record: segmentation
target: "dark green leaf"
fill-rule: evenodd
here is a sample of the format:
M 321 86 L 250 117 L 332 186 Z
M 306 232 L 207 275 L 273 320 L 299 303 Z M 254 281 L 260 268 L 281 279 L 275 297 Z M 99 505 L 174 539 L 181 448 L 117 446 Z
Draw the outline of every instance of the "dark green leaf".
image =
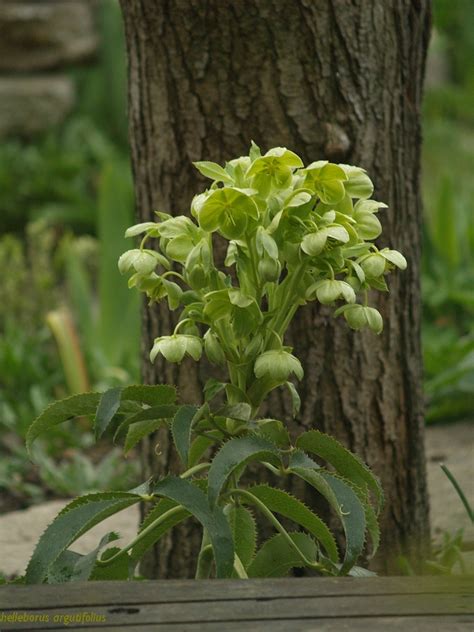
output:
M 227 515 L 231 528 L 234 540 L 235 552 L 246 569 L 254 557 L 257 543 L 257 531 L 255 519 L 249 510 L 242 506 L 232 506 Z
M 383 504 L 383 492 L 380 484 L 378 480 L 367 466 L 355 455 L 345 448 L 335 438 L 316 430 L 312 430 L 305 433 L 298 438 L 296 442 L 297 447 L 317 455 L 332 465 L 340 475 L 359 486 L 364 488 L 366 484 L 376 496 L 380 510 Z
M 191 437 L 192 424 L 198 408 L 194 406 L 185 405 L 180 408 L 173 419 L 171 428 L 174 442 L 177 450 L 182 462 L 185 467 L 188 465 L 188 459 Z
M 114 387 L 104 392 L 100 399 L 95 418 L 94 426 L 96 441 L 102 436 L 118 410 L 120 406 L 122 392 L 123 388 L 121 387 Z
M 152 406 L 172 404 L 176 401 L 176 390 L 173 386 L 161 384 L 157 385 L 133 385 L 123 388 L 122 401 L 129 400 L 135 401 Z
M 357 560 L 364 548 L 366 524 L 364 507 L 358 497 L 349 484 L 342 479 L 320 468 L 301 467 L 293 464 L 298 461 L 298 455 L 290 466 L 291 471 L 317 489 L 326 499 L 334 510 L 341 521 L 344 529 L 346 541 L 346 547 L 344 559 L 341 569 L 341 574 L 347 573 Z
M 172 477 L 167 477 L 154 486 L 153 493 L 173 500 L 181 505 L 188 511 L 193 514 L 207 531 L 213 548 L 216 567 L 216 574 L 218 578 L 230 577 L 233 571 L 234 555 L 234 548 L 231 530 L 223 511 L 219 506 L 211 508 L 205 493 L 190 482 L 184 479 Z
M 143 556 L 148 549 L 161 539 L 165 533 L 176 525 L 188 518 L 192 514 L 183 507 L 181 510 L 171 515 L 153 529 L 142 539 L 133 546 L 131 553 L 131 559 L 133 563 L 137 563 Z M 149 512 L 140 526 L 139 534 L 149 527 L 158 519 L 168 511 L 178 506 L 176 502 L 167 498 L 162 498 Z
M 76 499 L 67 505 L 47 528 L 40 538 L 25 573 L 25 582 L 30 584 L 41 583 L 45 580 L 52 565 L 67 548 L 84 533 L 109 516 L 138 502 L 142 499 L 141 493 L 127 492 L 107 492 L 89 494 Z
M 51 428 L 68 420 L 75 417 L 95 414 L 101 395 L 100 393 L 85 393 L 72 396 L 62 400 L 53 403 L 46 408 L 34 421 L 27 432 L 26 439 L 26 448 L 31 455 L 31 446 L 37 437 Z
M 222 488 L 230 474 L 238 467 L 253 459 L 267 460 L 278 463 L 280 462 L 278 449 L 270 442 L 260 437 L 254 436 L 249 436 L 230 440 L 224 444 L 213 460 L 208 475 L 208 491 L 209 501 L 212 507 L 216 503 Z
M 141 421 L 134 423 L 129 426 L 124 444 L 124 454 L 126 455 L 145 437 L 155 432 L 166 423 L 164 419 L 153 419 L 151 420 Z
M 121 422 L 116 431 L 114 437 L 114 441 L 116 441 L 122 436 L 129 426 L 138 422 L 156 420 L 171 419 L 179 409 L 179 407 L 175 405 L 159 405 L 143 409 L 133 414 L 128 416 Z
M 265 542 L 260 549 L 249 567 L 247 572 L 249 577 L 279 577 L 287 575 L 292 568 L 301 567 L 305 566 L 304 562 L 281 534 L 278 534 Z M 317 549 L 316 545 L 312 538 L 306 534 L 297 532 L 288 534 L 290 537 L 303 553 L 307 559 L 316 560 Z
M 112 562 L 104 566 L 96 564 L 92 571 L 90 579 L 96 581 L 102 581 L 119 580 L 124 581 L 133 578 L 133 565 L 128 554 L 125 554 L 118 557 Z M 104 561 L 120 552 L 120 548 L 116 547 L 112 547 L 108 549 L 101 555 L 100 560 Z
M 285 517 L 302 526 L 321 543 L 330 559 L 334 562 L 338 562 L 338 552 L 335 540 L 326 524 L 303 503 L 285 491 L 271 487 L 267 485 L 257 485 L 248 490 L 265 504 L 270 511 L 276 512 Z

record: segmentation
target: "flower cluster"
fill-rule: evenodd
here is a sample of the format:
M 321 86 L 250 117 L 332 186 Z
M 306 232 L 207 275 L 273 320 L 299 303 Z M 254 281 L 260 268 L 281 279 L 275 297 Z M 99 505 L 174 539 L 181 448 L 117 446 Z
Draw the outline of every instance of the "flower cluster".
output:
M 187 355 L 199 360 L 203 349 L 210 362 L 228 366 L 231 381 L 245 396 L 254 380 L 263 385 L 261 389 L 252 385 L 255 406 L 269 390 L 287 381 L 291 373 L 301 380 L 301 365 L 284 344 L 285 332 L 298 307 L 311 301 L 335 306 L 335 315 L 343 314 L 350 327 L 357 330 L 367 327 L 379 334 L 384 326 L 380 313 L 368 304 L 368 290 L 387 291 L 385 276 L 395 267 L 405 269 L 407 260 L 398 252 L 387 248 L 379 250 L 374 241 L 382 231 L 377 212 L 387 205 L 372 199 L 373 185 L 363 168 L 320 161 L 305 166 L 299 156 L 286 148 L 276 147 L 263 154 L 253 142 L 248 155 L 230 161 L 223 167 L 211 162 L 194 163 L 198 170 L 213 181 L 210 187 L 192 200 L 190 217 L 157 213 L 159 221 L 140 224 L 128 229 L 126 237 L 144 234 L 140 247 L 124 253 L 119 261 L 120 272 L 133 272 L 128 285 L 143 291 L 152 302 L 167 298 L 170 310 L 182 309 L 178 325 L 182 332 L 157 339 L 151 353 L 152 361 L 160 352 L 168 361 L 179 362 Z M 216 233 L 228 241 L 224 266 L 219 270 L 214 261 L 214 237 Z M 153 248 L 145 247 L 151 239 L 155 241 Z

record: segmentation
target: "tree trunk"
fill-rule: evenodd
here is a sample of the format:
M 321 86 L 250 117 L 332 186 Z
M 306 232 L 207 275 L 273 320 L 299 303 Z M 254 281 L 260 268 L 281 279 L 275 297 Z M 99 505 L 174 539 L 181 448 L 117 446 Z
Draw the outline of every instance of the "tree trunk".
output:
M 430 29 L 430 0 L 198 0 L 122 0 L 129 59 L 129 118 L 137 208 L 140 222 L 152 220 L 154 210 L 185 213 L 194 193 L 204 189 L 204 183 L 190 161 L 211 160 L 222 163 L 246 152 L 252 138 L 264 151 L 273 146 L 285 146 L 297 152 L 306 163 L 322 158 L 365 167 L 376 183 L 375 198 L 387 202 L 390 208 L 383 214 L 384 242 L 406 254 L 409 269 L 390 278 L 390 294 L 373 297 L 385 320 L 385 331 L 378 337 L 370 333 L 352 333 L 342 319 L 334 320 L 327 309 L 311 305 L 300 310 L 289 337 L 306 371 L 301 389 L 302 411 L 292 430 L 316 427 L 333 434 L 362 457 L 381 478 L 386 495 L 379 569 L 392 570 L 394 557 L 402 552 L 416 560 L 424 552 L 429 535 L 428 511 L 423 440 L 423 399 L 421 379 L 419 263 L 421 235 L 420 162 L 420 106 L 426 52 Z M 180 367 L 148 362 L 148 354 L 155 336 L 169 333 L 172 325 L 167 308 L 143 309 L 143 379 L 149 383 L 168 381 L 178 385 L 184 400 L 197 402 L 208 369 L 186 362 Z M 154 554 L 151 572 L 158 577 L 190 576 L 198 542 L 195 528 L 189 524 L 174 531 Z M 167 437 L 161 436 L 158 459 L 153 444 L 144 451 L 146 466 L 156 473 L 175 467 Z M 272 416 L 289 419 L 289 403 L 278 392 L 268 401 Z M 313 504 L 311 490 L 305 490 L 306 501 Z

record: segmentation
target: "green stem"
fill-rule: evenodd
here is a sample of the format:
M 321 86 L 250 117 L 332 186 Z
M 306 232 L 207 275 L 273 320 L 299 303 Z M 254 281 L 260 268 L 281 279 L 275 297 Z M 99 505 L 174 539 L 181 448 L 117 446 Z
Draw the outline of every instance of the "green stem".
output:
M 248 576 L 246 571 L 238 555 L 235 552 L 234 557 L 234 569 L 237 575 L 240 579 L 248 579 Z
M 165 278 L 168 276 L 174 276 L 179 278 L 183 283 L 187 284 L 186 281 L 182 275 L 176 271 L 170 270 L 161 275 L 161 278 Z
M 177 323 L 176 327 L 174 328 L 173 335 L 176 335 L 177 333 L 179 328 L 184 324 L 188 322 L 193 322 L 191 318 L 185 318 Z
M 228 492 L 229 495 L 238 494 L 246 498 L 260 510 L 275 528 L 284 538 L 288 544 L 295 552 L 305 565 L 324 573 L 328 572 L 322 565 L 317 562 L 313 562 L 307 558 L 304 554 L 292 539 L 284 527 L 262 501 L 248 491 L 235 488 Z
M 209 537 L 208 533 L 206 529 L 204 529 L 203 532 L 200 551 L 198 557 L 196 570 L 195 579 L 205 579 L 209 578 L 211 570 L 213 555 L 213 549 Z
M 307 265 L 306 260 L 297 266 L 292 274 L 287 281 L 287 287 L 285 287 L 285 297 L 281 307 L 277 309 L 277 315 L 274 322 L 268 325 L 269 329 L 274 329 L 282 337 L 282 327 L 288 319 L 288 314 L 294 309 L 295 291 L 301 279 L 301 277 Z M 265 342 L 266 344 L 268 341 L 268 336 Z
M 106 560 L 97 559 L 97 564 L 100 566 L 107 566 L 126 553 L 157 527 L 171 517 L 184 509 L 182 505 L 177 505 L 164 513 L 139 533 L 136 538 L 118 552 Z
M 206 463 L 201 463 L 194 466 L 187 470 L 182 474 L 179 477 L 183 479 L 188 478 L 201 471 L 210 467 L 212 463 L 204 462 Z

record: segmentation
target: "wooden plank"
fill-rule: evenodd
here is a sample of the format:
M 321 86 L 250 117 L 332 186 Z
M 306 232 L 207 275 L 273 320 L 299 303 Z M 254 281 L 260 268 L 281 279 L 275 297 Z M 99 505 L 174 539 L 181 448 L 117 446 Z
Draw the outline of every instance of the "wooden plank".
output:
M 332 619 L 278 620 L 274 619 L 263 622 L 245 622 L 245 632 L 319 632 L 382 632 L 445 632 L 471 632 L 474 627 L 474 617 L 450 617 L 446 616 L 438 617 L 366 617 L 355 619 Z M 204 624 L 199 622 L 194 624 L 136 625 L 132 623 L 128 626 L 122 625 L 108 629 L 114 632 L 152 632 L 156 630 L 160 632 L 242 632 L 243 628 L 242 623 L 210 623 Z M 104 632 L 108 628 L 100 627 L 88 627 L 86 632 Z M 68 630 L 76 631 L 85 628 L 69 627 Z
M 27 586 L 17 585 L 0 586 L 0 610 L 41 607 L 57 604 L 66 604 L 71 607 L 102 605 L 109 604 L 175 603 L 192 601 L 213 600 L 272 598 L 323 596 L 413 594 L 473 593 L 474 587 L 474 577 L 389 577 L 355 578 L 345 577 L 341 578 L 292 578 L 249 580 L 180 580 L 125 582 L 98 582 Z
M 133 606 L 123 602 L 115 606 L 96 606 L 92 608 L 48 607 L 28 611 L 48 618 L 44 624 L 34 623 L 34 630 L 71 628 L 71 623 L 64 625 L 64 618 L 73 621 L 74 616 L 81 612 L 93 612 L 96 619 L 102 618 L 104 622 L 102 627 L 145 624 L 152 625 L 174 624 L 219 623 L 226 629 L 227 624 L 240 622 L 241 627 L 247 627 L 247 623 L 259 621 L 268 626 L 268 620 L 286 620 L 291 630 L 294 622 L 303 619 L 333 619 L 338 621 L 363 617 L 387 617 L 400 618 L 418 616 L 451 615 L 474 615 L 474 605 L 472 595 L 459 594 L 415 595 L 366 595 L 310 597 L 249 599 L 243 602 L 239 600 L 201 601 L 192 601 L 185 603 L 152 603 Z M 32 624 L 10 624 L 9 629 L 31 629 Z

